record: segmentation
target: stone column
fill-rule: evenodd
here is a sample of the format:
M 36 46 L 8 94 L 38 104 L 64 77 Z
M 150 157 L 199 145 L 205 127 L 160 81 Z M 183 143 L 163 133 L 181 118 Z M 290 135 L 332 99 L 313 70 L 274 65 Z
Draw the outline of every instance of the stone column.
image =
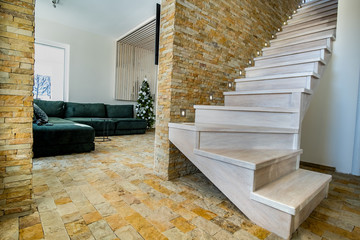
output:
M 33 140 L 32 131 L 33 101 L 32 92 L 34 68 L 34 8 L 35 0 L 0 0 L 1 27 L 0 34 L 0 126 L 0 219 L 12 215 L 23 215 L 31 211 L 32 205 L 32 146 Z

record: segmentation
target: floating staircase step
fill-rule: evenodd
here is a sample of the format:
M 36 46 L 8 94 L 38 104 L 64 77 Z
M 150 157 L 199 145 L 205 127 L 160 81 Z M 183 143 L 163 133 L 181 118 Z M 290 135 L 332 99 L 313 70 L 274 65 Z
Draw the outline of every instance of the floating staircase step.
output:
M 337 2 L 337 0 L 321 0 L 317 1 L 312 1 L 302 4 L 300 10 L 304 11 L 308 11 L 307 10 L 318 6 L 321 5 L 332 2 Z
M 191 122 L 192 123 L 185 122 L 187 123 L 168 123 L 168 127 L 192 131 L 211 132 L 233 132 L 256 133 L 298 133 L 298 129 L 286 128 L 271 127 L 255 126 L 248 126 L 236 125 L 214 124 L 206 124 Z
M 196 131 L 209 132 L 233 132 L 254 133 L 298 133 L 298 129 L 288 128 L 271 127 L 257 126 L 253 126 L 235 125 L 215 124 L 211 124 L 193 123 L 194 128 Z
M 303 11 L 299 13 L 294 14 L 292 17 L 293 20 L 296 20 L 311 16 L 318 15 L 324 12 L 330 11 L 338 8 L 338 7 L 337 3 L 328 3 L 325 5 L 321 5 L 316 8 L 309 9 L 308 11 Z
M 303 88 L 298 88 L 294 89 L 278 89 L 260 90 L 250 90 L 236 91 L 226 92 L 222 93 L 226 96 L 239 95 L 249 95 L 256 94 L 254 95 L 269 94 L 290 93 L 298 93 L 298 92 L 302 93 L 313 94 L 313 91 Z
M 290 157 L 296 156 L 302 153 L 302 150 L 289 150 L 285 149 L 281 150 L 257 149 L 238 149 L 234 150 L 224 149 L 194 149 L 194 153 L 202 156 L 216 160 L 234 165 L 245 168 L 253 170 L 257 170 L 275 163 L 289 158 Z
M 303 7 L 299 9 L 297 9 L 297 13 L 292 16 L 305 15 L 314 11 L 316 11 L 323 8 L 333 5 L 337 5 L 338 3 L 338 1 L 336 0 L 332 0 L 334 1 L 326 1 L 321 3 L 315 4 L 314 4 L 310 7 Z
M 237 125 L 255 126 L 276 127 L 280 127 L 298 129 L 299 127 L 299 109 L 290 108 L 260 107 L 247 107 L 225 106 L 199 105 L 195 105 L 194 108 L 196 109 L 195 116 L 195 122 L 198 123 L 214 124 Z
M 292 30 L 297 28 L 301 29 L 305 26 L 310 25 L 310 26 L 317 25 L 321 23 L 332 21 L 337 19 L 337 14 L 334 14 L 326 16 L 321 16 L 315 19 L 310 19 L 312 18 L 307 19 L 303 19 L 303 21 L 292 22 L 291 24 L 283 25 L 282 28 L 283 32 L 288 31 L 286 30 L 292 29 Z
M 313 59 L 299 60 L 286 62 L 284 63 L 280 63 L 258 67 L 250 67 L 245 69 L 246 71 L 246 76 L 249 77 L 255 77 L 259 76 L 272 75 L 280 73 L 284 74 L 289 73 L 296 73 L 300 71 L 303 72 L 314 72 L 320 74 L 322 73 L 325 62 L 326 63 L 323 59 L 319 58 L 315 58 Z
M 297 149 L 299 145 L 298 139 L 299 133 L 299 129 L 284 128 L 283 126 L 279 127 L 250 126 L 238 125 L 240 126 L 232 126 L 221 124 L 205 124 L 208 125 L 213 125 L 214 127 L 209 126 L 203 127 L 196 127 L 199 131 L 197 142 L 198 148 L 223 149 L 227 149 L 231 150 L 238 149 Z
M 305 16 L 301 18 L 297 19 L 291 19 L 287 21 L 287 25 L 294 25 L 296 24 L 305 22 L 310 21 L 320 21 L 324 19 L 326 19 L 330 17 L 337 16 L 337 9 L 332 9 L 334 10 L 329 10 L 316 15 Z
M 282 31 L 277 33 L 276 34 L 277 37 L 280 38 L 280 36 L 288 34 L 294 32 L 311 30 L 316 29 L 320 29 L 323 27 L 331 26 L 332 25 L 336 25 L 337 19 L 337 17 L 333 17 L 321 21 L 317 21 L 311 22 L 313 21 L 303 23 L 301 24 L 291 25 L 293 26 L 287 25 L 282 27 Z
M 316 197 L 319 192 L 326 188 L 331 180 L 331 176 L 329 175 L 319 173 L 300 169 L 297 170 L 279 179 L 264 186 L 258 190 L 251 193 L 251 199 L 293 215 L 299 213 L 312 199 Z
M 304 88 L 308 90 L 314 90 L 318 84 L 319 75 L 313 72 L 306 72 L 302 73 L 284 74 L 264 76 L 251 78 L 246 78 L 236 79 L 236 91 L 257 90 L 273 90 L 291 88 Z
M 284 39 L 280 39 L 271 40 L 270 43 L 270 47 L 283 47 L 287 45 L 293 45 L 316 40 L 326 38 L 335 38 L 336 29 L 331 29 L 330 30 L 326 30 L 318 32 L 308 34 L 299 36 L 292 37 Z
M 295 50 L 282 53 L 274 54 L 269 54 L 265 56 L 261 56 L 254 58 L 255 63 L 255 65 L 257 61 L 259 61 L 276 58 L 286 56 L 300 54 L 314 51 L 321 50 L 325 50 L 330 53 L 332 52 L 332 50 L 329 45 L 318 45 L 320 46 L 315 46 L 306 48 L 299 50 Z
M 325 26 L 319 25 L 321 26 L 316 26 L 316 28 L 309 29 L 304 29 L 297 31 L 290 32 L 288 33 L 284 32 L 283 31 L 281 35 L 277 35 L 277 39 L 271 40 L 271 42 L 281 41 L 289 39 L 292 39 L 303 36 L 307 36 L 314 33 L 318 33 L 323 32 L 327 30 L 335 30 L 336 28 L 336 23 L 334 24 L 333 22 L 333 24 L 329 26 Z
M 301 108 L 305 101 L 311 100 L 308 96 L 312 94 L 313 91 L 302 88 L 297 89 L 293 89 L 259 90 L 237 91 L 229 92 L 224 92 L 225 98 L 225 106 L 233 106 L 256 107 L 276 107 Z
M 284 53 L 279 54 L 275 55 L 270 55 L 263 57 L 259 57 L 254 59 L 255 63 L 255 67 L 259 67 L 281 63 L 287 63 L 293 61 L 299 61 L 311 59 L 322 59 L 324 63 L 325 62 L 330 58 L 330 53 L 323 48 L 321 49 L 316 49 L 308 51 L 298 52 L 300 51 L 289 52 L 288 54 Z
M 332 41 L 333 35 L 330 35 L 319 39 L 307 41 L 303 41 L 302 43 L 298 43 L 281 46 L 275 47 L 273 46 L 268 48 L 264 48 L 263 51 L 263 56 L 285 54 L 289 52 L 302 51 L 308 49 L 320 47 L 326 45 L 328 49 L 332 49 Z
M 281 74 L 265 76 L 255 77 L 251 77 L 236 79 L 235 82 L 239 82 L 258 81 L 269 80 L 278 79 L 285 79 L 294 77 L 311 76 L 315 77 L 316 78 L 320 78 L 320 75 L 314 72 L 299 72 L 297 73 Z

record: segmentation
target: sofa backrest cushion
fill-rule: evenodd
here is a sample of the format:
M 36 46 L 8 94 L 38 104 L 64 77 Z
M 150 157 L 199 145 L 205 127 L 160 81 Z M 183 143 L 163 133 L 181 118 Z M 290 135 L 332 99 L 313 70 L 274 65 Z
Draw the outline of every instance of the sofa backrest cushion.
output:
M 48 101 L 44 100 L 34 99 L 34 103 L 38 106 L 50 117 L 56 117 L 63 118 L 64 116 L 64 102 L 62 101 Z
M 105 106 L 103 103 L 82 103 L 66 102 L 65 105 L 65 116 L 66 118 L 73 117 L 99 117 L 104 118 L 106 117 Z
M 107 115 L 107 117 L 112 118 L 133 118 L 133 105 L 106 105 Z

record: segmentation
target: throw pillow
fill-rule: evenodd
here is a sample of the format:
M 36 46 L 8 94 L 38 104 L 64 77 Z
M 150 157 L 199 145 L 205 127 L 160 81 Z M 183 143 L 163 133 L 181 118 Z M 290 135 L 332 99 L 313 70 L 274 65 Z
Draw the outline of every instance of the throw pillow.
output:
M 40 123 L 47 123 L 48 121 L 48 117 L 46 113 L 39 107 L 34 103 L 34 116 L 35 114 L 37 121 L 38 119 Z

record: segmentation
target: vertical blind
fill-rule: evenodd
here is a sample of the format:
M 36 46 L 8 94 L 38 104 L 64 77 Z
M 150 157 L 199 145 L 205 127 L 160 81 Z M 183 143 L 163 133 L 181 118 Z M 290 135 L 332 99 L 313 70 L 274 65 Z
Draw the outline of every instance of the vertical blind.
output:
M 156 31 L 155 26 L 155 20 L 154 20 L 121 39 L 117 43 L 117 54 L 116 75 L 115 98 L 118 100 L 127 100 L 136 101 L 138 97 L 138 93 L 140 89 L 141 84 L 145 77 L 147 78 L 149 83 L 152 94 L 156 93 L 157 68 L 154 61 L 155 57 L 155 35 Z

